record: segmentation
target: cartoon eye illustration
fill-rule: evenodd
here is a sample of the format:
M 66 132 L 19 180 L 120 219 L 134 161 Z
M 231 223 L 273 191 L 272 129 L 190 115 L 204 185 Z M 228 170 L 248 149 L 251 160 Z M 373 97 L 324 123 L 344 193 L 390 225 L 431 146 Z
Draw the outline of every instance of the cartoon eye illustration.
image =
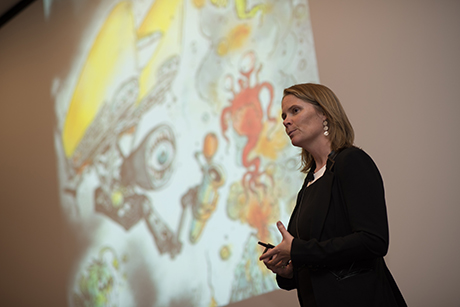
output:
M 152 190 L 158 189 L 166 184 L 170 178 L 172 173 L 172 166 L 176 153 L 176 144 L 173 132 L 169 126 L 165 125 L 161 125 L 154 128 L 144 139 L 140 145 L 125 161 L 122 166 L 121 175 L 123 184 L 128 185 L 136 184 L 145 189 Z
M 170 168 L 174 158 L 175 154 L 175 146 L 173 136 L 171 132 L 167 127 L 168 126 L 164 126 L 150 135 L 147 144 L 145 154 L 146 152 L 146 157 L 147 167 L 153 184 L 162 182 L 163 181 L 168 179 L 164 177 L 168 175 L 168 169 Z
M 176 143 L 173 131 L 167 125 L 161 125 L 156 127 L 151 131 L 147 135 L 139 146 L 124 162 L 121 168 L 121 181 L 125 186 L 136 184 L 145 189 L 150 190 L 155 190 L 165 185 L 171 177 L 172 171 L 172 166 L 176 153 Z

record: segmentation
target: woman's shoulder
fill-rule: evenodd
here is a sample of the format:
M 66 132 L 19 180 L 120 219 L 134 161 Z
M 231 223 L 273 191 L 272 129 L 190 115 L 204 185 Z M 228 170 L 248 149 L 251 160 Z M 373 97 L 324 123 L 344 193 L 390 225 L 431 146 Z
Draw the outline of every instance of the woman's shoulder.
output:
M 370 157 L 364 150 L 355 146 L 353 146 L 339 150 L 337 156 L 336 155 L 336 160 L 354 158 L 359 158 Z
M 350 147 L 339 152 L 337 156 L 332 170 L 335 175 L 344 186 L 358 185 L 362 187 L 366 187 L 370 189 L 373 189 L 377 187 L 383 187 L 383 179 L 377 166 L 370 156 L 362 149 L 355 147 Z
M 356 167 L 362 166 L 363 167 L 373 167 L 377 168 L 373 160 L 365 151 L 358 147 L 352 146 L 353 147 L 346 148 L 339 151 L 335 159 L 335 167 L 341 168 Z

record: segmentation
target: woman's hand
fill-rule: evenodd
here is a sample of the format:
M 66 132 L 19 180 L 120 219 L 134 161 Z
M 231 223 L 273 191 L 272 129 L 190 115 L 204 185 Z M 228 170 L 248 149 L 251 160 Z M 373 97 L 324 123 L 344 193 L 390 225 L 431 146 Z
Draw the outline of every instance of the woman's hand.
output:
M 290 262 L 286 265 L 285 265 L 281 263 L 273 265 L 268 262 L 271 262 L 267 259 L 264 259 L 263 261 L 267 268 L 272 271 L 272 272 L 281 276 L 285 278 L 292 278 L 293 276 L 293 266 L 291 262 Z
M 293 278 L 293 269 L 290 256 L 291 248 L 293 237 L 286 229 L 281 221 L 277 221 L 277 226 L 283 238 L 281 243 L 266 252 L 260 256 L 259 260 L 263 261 L 267 268 L 273 272 L 283 277 L 288 278 Z

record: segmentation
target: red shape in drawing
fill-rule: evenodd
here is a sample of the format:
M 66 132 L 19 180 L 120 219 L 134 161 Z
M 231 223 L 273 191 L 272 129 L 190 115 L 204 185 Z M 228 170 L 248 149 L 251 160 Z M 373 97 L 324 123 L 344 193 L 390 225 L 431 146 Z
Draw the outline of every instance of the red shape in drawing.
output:
M 260 93 L 264 88 L 268 90 L 270 95 L 269 102 L 265 112 L 268 121 L 276 122 L 276 119 L 270 115 L 270 110 L 274 96 L 274 90 L 272 85 L 268 82 L 259 83 L 258 76 L 262 68 L 261 64 L 256 71 L 256 60 L 253 52 L 248 52 L 242 60 L 249 64 L 247 69 L 241 68 L 240 71 L 241 76 L 238 80 L 240 91 L 236 92 L 234 86 L 230 89 L 233 94 L 233 99 L 230 100 L 231 105 L 223 109 L 221 116 L 221 128 L 225 139 L 229 141 L 225 133 L 228 128 L 228 121 L 231 120 L 233 128 L 239 135 L 247 137 L 247 142 L 243 150 L 242 157 L 242 161 L 243 165 L 247 170 L 242 179 L 242 183 L 245 188 L 248 187 L 253 190 L 252 185 L 258 186 L 262 185 L 257 181 L 261 174 L 260 169 L 260 157 L 249 158 L 250 153 L 256 146 L 263 129 L 264 112 L 260 98 Z M 252 73 L 255 73 L 256 84 L 252 87 L 250 82 Z

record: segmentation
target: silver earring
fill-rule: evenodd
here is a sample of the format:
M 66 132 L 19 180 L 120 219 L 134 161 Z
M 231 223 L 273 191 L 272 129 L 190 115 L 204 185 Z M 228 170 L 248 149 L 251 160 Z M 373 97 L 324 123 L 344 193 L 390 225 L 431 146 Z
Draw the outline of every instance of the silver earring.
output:
M 324 135 L 327 136 L 329 135 L 328 129 L 329 131 L 328 122 L 329 121 L 325 120 L 323 121 L 323 125 Z

